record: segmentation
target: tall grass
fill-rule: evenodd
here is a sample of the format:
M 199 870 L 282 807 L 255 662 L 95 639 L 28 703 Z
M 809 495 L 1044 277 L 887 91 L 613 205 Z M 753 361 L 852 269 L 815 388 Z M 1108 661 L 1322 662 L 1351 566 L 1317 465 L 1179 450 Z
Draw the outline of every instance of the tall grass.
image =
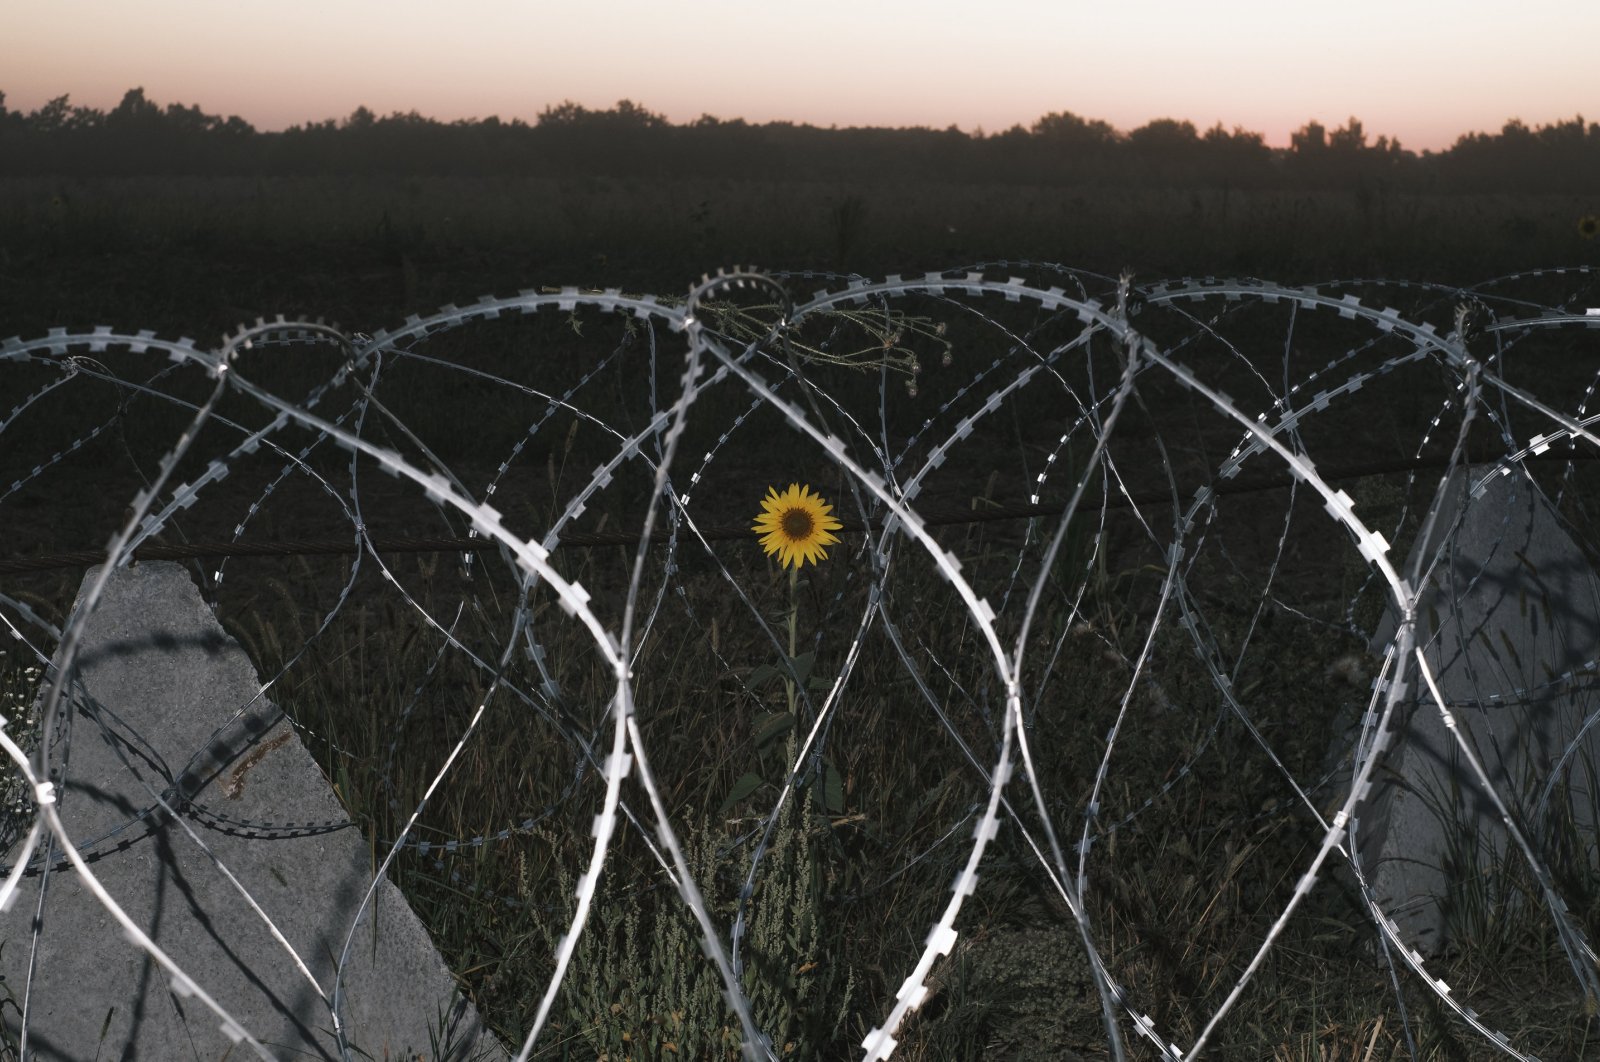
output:
M 1005 702 L 974 626 L 925 552 L 902 547 L 876 559 L 849 540 L 798 585 L 802 653 L 775 639 L 791 608 L 787 579 L 747 540 L 652 555 L 638 600 L 649 615 L 632 669 L 638 724 L 691 869 L 722 931 L 744 920 L 742 986 L 782 1057 L 847 1057 L 881 1018 L 949 895 L 994 760 Z M 1157 609 L 1172 558 L 1138 509 L 1085 510 L 1050 571 L 1041 570 L 1050 520 L 940 527 L 935 536 L 976 586 L 995 587 L 1002 626 L 1015 623 L 1015 598 L 1037 577 L 1046 589 L 1026 652 L 1024 724 L 1050 820 L 1066 841 L 1095 837 L 1085 872 L 1088 913 L 1109 972 L 1167 1036 L 1192 1041 L 1290 899 L 1321 830 L 1262 751 L 1259 736 L 1296 780 L 1321 778 L 1339 716 L 1368 694 L 1335 665 L 1367 649 L 1350 615 L 1379 605 L 1348 542 L 1291 519 L 1304 495 L 1265 493 L 1221 500 L 1205 548 L 1185 559 L 1183 594 L 1252 716 L 1253 734 L 1228 709 L 1192 634 Z M 390 870 L 485 1016 L 508 1040 L 520 1042 L 548 979 L 596 809 L 614 676 L 546 587 L 526 588 L 490 556 L 426 555 L 363 559 L 230 560 L 221 582 L 202 572 L 227 628 L 244 644 L 377 858 L 397 836 L 496 677 L 484 720 Z M 539 534 L 618 440 L 604 429 L 649 419 L 682 363 L 644 357 L 658 336 L 549 315 L 431 337 L 417 352 L 510 379 L 537 378 L 541 393 L 396 356 L 386 364 L 368 438 L 418 461 L 447 463 L 481 490 L 502 458 L 513 471 L 493 498 L 511 528 Z M 1099 1001 L 1073 920 L 1016 825 L 1038 828 L 1038 811 L 1019 799 L 962 917 L 960 941 L 902 1038 L 899 1058 L 1105 1055 Z M 715 1057 L 735 1052 L 734 1029 L 633 787 L 626 822 L 539 1058 Z M 1326 872 L 1214 1044 L 1212 1058 L 1403 1058 L 1402 1001 L 1421 1059 L 1491 1056 L 1414 982 L 1394 985 L 1373 960 L 1371 922 L 1348 882 Z M 1060 323 L 964 315 L 948 305 L 938 328 L 910 314 L 884 333 L 801 332 L 799 342 L 918 350 L 922 396 L 838 364 L 813 364 L 815 388 L 898 442 L 980 405 L 994 336 L 1027 335 L 1049 350 Z M 1548 1057 L 1583 1057 L 1593 1028 L 1569 997 L 1537 905 L 1502 903 L 1496 891 L 1465 922 L 1467 944 L 1440 968 L 1498 1028 Z M 699 402 L 682 447 L 698 523 L 747 523 L 775 478 L 807 480 L 843 506 L 852 486 L 825 454 L 774 443 L 783 421 L 728 385 Z M 922 501 L 984 508 L 1026 496 L 1047 454 L 1107 496 L 1117 489 L 1104 468 L 1084 468 L 1083 434 L 1062 448 L 1073 413 L 1059 392 L 1021 394 L 963 436 L 965 467 L 931 479 Z M 1157 469 L 1161 485 L 1210 481 L 1220 437 L 1196 429 L 1202 413 L 1152 380 L 1116 434 L 1119 469 Z M 73 458 L 145 470 L 189 413 L 110 390 L 85 397 L 80 415 L 126 423 Z M 1307 424 L 1298 440 L 1311 451 L 1414 440 L 1434 411 L 1408 405 L 1432 368 L 1394 376 L 1389 399 Z M 591 589 L 596 614 L 618 625 L 634 552 L 622 546 L 554 552 L 557 571 Z M 436 531 L 462 522 L 360 465 L 363 518 L 372 530 Z M 251 532 L 349 533 L 349 517 L 317 489 L 279 485 Z M 241 460 L 212 513 L 179 514 L 173 530 L 227 529 L 285 459 Z M 310 349 L 280 361 L 252 354 L 241 366 L 293 399 L 342 352 Z M 629 466 L 580 527 L 635 527 L 650 477 Z M 1391 505 L 1400 550 L 1423 483 L 1373 478 L 1362 505 Z M 856 649 L 860 653 L 815 756 L 796 763 L 795 744 Z M 1062 374 L 1087 392 L 1116 373 L 1113 353 L 1092 345 Z M 1255 368 L 1196 344 L 1245 402 L 1265 387 Z M 512 617 L 526 595 L 538 656 L 505 650 Z M 1124 728 L 1097 809 L 1085 804 L 1114 722 Z M 791 770 L 797 785 L 753 871 L 756 842 Z M 38 677 L 16 673 L 8 688 L 15 709 L 32 702 Z M 319 472 L 350 474 L 346 455 L 306 455 Z M 1327 351 L 1300 333 L 1293 358 L 1320 365 Z M 253 425 L 263 416 L 231 398 L 221 412 Z M 1150 669 L 1136 682 L 1132 668 L 1153 628 Z M 59 625 L 69 598 L 39 605 Z M 108 488 L 90 502 L 120 507 L 125 497 Z M 876 594 L 882 620 L 857 630 Z M 1581 517 L 1581 472 L 1566 505 Z M 626 368 L 589 379 L 614 354 Z M 802 695 L 791 714 L 783 677 Z
M 25 335 L 64 323 L 125 323 L 210 337 L 260 314 L 321 315 L 370 332 L 403 316 L 510 286 L 613 285 L 673 294 L 716 267 L 750 261 L 769 266 L 911 273 L 985 259 L 1069 261 L 1109 276 L 1130 263 L 1143 275 L 1247 275 L 1301 284 L 1336 276 L 1376 276 L 1464 283 L 1529 268 L 1593 260 L 1595 244 L 1577 235 L 1577 219 L 1596 210 L 1593 200 L 1560 195 L 1422 195 L 1383 193 L 1072 188 L 909 183 L 890 185 L 700 180 L 327 177 L 312 178 L 94 179 L 9 178 L 0 185 L 0 333 Z
M 750 900 L 745 988 L 783 1057 L 845 1057 L 876 1022 L 947 893 L 981 787 L 879 633 L 870 637 L 850 708 L 839 716 L 827 748 L 842 781 L 836 804 L 814 773 L 784 812 Z M 1243 732 L 1202 712 L 1206 679 L 1177 631 L 1137 703 L 1137 747 L 1099 821 L 1139 816 L 1103 838 L 1088 892 L 1109 967 L 1160 1026 L 1183 1038 L 1228 988 L 1271 915 L 1287 900 L 1311 833 Z M 603 721 L 610 683 L 583 643 L 558 636 L 547 643 L 547 662 L 566 692 L 555 704 L 502 696 L 415 836 L 433 848 L 407 847 L 392 873 L 489 1023 L 517 1042 L 549 975 L 555 935 L 570 916 L 571 881 L 596 804 L 595 765 L 575 753 Z M 346 609 L 289 671 L 278 674 L 331 601 L 304 595 L 329 581 L 307 561 L 229 625 L 251 653 L 352 817 L 378 847 L 396 835 L 483 690 L 483 679 L 415 613 L 389 602 Z M 686 602 L 655 629 L 636 667 L 640 721 L 698 879 L 725 931 L 734 916 L 756 829 L 793 754 L 792 738 L 755 728 L 782 706 L 782 686 L 748 681 L 772 652 L 754 630 L 728 622 L 716 578 L 689 578 Z M 958 947 L 903 1039 L 904 1058 L 1100 1056 L 1099 1003 L 1067 911 L 1041 887 L 1032 855 L 1004 833 Z M 737 1058 L 737 1033 L 647 832 L 627 831 L 611 857 L 605 885 L 538 1058 Z M 1331 879 L 1277 950 L 1214 1058 L 1405 1058 L 1391 984 L 1373 962 L 1366 914 Z M 1040 627 L 1065 642 L 1031 715 L 1045 792 L 1079 793 L 1099 754 L 1084 738 L 1109 726 L 1154 577 L 1137 569 L 1109 570 L 1081 555 L 1063 566 L 1091 573 L 1084 605 L 1074 613 L 1065 586 Z M 1560 966 L 1534 904 L 1486 910 L 1442 976 L 1470 975 L 1473 1002 L 1519 1042 L 1551 1057 L 1583 1057 L 1590 1027 L 1561 997 L 1537 986 L 1560 984 Z M 1340 701 L 1356 692 L 1326 675 L 1332 657 L 1352 647 L 1280 616 L 1239 685 L 1268 710 L 1257 722 L 1299 778 L 1316 775 Z M 992 691 L 969 651 L 970 627 L 952 622 L 902 630 L 955 732 L 981 751 L 993 740 Z M 453 633 L 469 646 L 491 632 L 512 591 L 480 580 L 471 606 L 447 559 L 419 557 L 396 568 L 435 617 L 470 606 Z M 838 666 L 841 624 L 862 604 L 839 556 L 815 570 L 801 600 L 822 633 L 814 675 Z M 1424 1059 L 1493 1056 L 1409 985 L 1405 998 Z M 899 616 L 929 615 L 944 593 L 936 575 L 908 560 L 886 587 Z M 1250 615 L 1249 589 L 1219 572 L 1194 583 L 1218 589 L 1209 606 L 1223 641 Z M 785 580 L 762 566 L 752 545 L 724 559 L 777 617 Z M 974 568 L 1013 564 L 1013 543 L 968 530 L 959 554 Z M 11 670 L 11 710 L 30 703 L 37 676 Z M 765 784 L 730 804 L 734 783 L 753 770 Z M 510 684 L 537 692 L 540 677 L 518 664 Z M 1083 809 L 1053 809 L 1069 827 Z

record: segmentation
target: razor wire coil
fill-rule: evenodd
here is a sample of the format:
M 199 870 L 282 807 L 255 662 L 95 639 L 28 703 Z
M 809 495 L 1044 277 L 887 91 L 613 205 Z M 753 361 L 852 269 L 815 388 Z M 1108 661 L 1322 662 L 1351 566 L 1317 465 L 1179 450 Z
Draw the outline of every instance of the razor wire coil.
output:
M 1362 280 L 1296 288 L 1240 279 L 1175 280 L 1144 286 L 1039 262 L 999 262 L 915 278 L 864 278 L 737 269 L 703 279 L 684 300 L 572 288 L 482 298 L 367 335 L 282 318 L 241 328 L 215 348 L 106 327 L 0 342 L 0 371 L 30 381 L 0 425 L 15 440 L 79 388 L 109 387 L 118 409 L 26 467 L 0 466 L 0 511 L 121 431 L 134 403 L 170 412 L 182 429 L 101 550 L 4 559 L 0 575 L 105 562 L 71 623 L 58 629 L 22 600 L 0 593 L 0 618 L 16 643 L 49 669 L 38 750 L 0 742 L 39 800 L 33 827 L 8 858 L 0 908 L 22 874 L 70 867 L 92 884 L 94 865 L 139 841 L 127 832 L 181 812 L 210 827 L 262 838 L 343 829 L 352 822 L 254 823 L 182 798 L 179 769 L 149 806 L 100 838 L 71 837 L 47 786 L 51 741 L 73 700 L 75 638 L 112 568 L 143 558 L 218 558 L 204 573 L 212 590 L 227 584 L 230 558 L 341 553 L 354 558 L 336 599 L 262 692 L 273 686 L 353 603 L 357 569 L 368 562 L 438 644 L 428 675 L 450 654 L 485 676 L 490 689 L 438 774 L 469 744 L 492 696 L 516 700 L 573 751 L 573 776 L 533 814 L 492 832 L 440 841 L 415 835 L 425 807 L 390 798 L 405 828 L 382 841 L 384 870 L 403 850 L 439 860 L 546 827 L 586 785 L 604 789 L 574 916 L 519 1061 L 538 1043 L 618 829 L 641 835 L 699 926 L 752 1058 L 776 1057 L 738 980 L 751 887 L 784 806 L 820 765 L 869 635 L 879 630 L 943 736 L 965 761 L 977 798 L 901 874 L 970 829 L 949 900 L 880 1024 L 861 1043 L 864 1059 L 886 1059 L 960 937 L 956 922 L 1004 822 L 1017 830 L 1047 888 L 1071 911 L 1105 1009 L 1107 1044 L 1120 1059 L 1128 1027 L 1166 1059 L 1197 1058 L 1335 856 L 1356 877 L 1393 976 L 1409 967 L 1452 1012 L 1513 1058 L 1530 1058 L 1437 980 L 1372 893 L 1354 851 L 1355 819 L 1407 692 L 1433 685 L 1407 623 L 1395 630 L 1345 768 L 1303 780 L 1274 750 L 1238 681 L 1246 648 L 1232 661 L 1208 616 L 1201 558 L 1232 569 L 1221 502 L 1271 488 L 1311 497 L 1395 610 L 1412 617 L 1423 591 L 1392 551 L 1396 530 L 1369 525 L 1340 480 L 1405 473 L 1404 496 L 1429 498 L 1423 522 L 1446 517 L 1417 474 L 1473 466 L 1499 477 L 1558 466 L 1549 495 L 1582 506 L 1576 470 L 1595 446 L 1594 367 L 1565 368 L 1584 385 L 1576 401 L 1518 363 L 1519 349 L 1556 336 L 1591 352 L 1600 316 L 1573 301 L 1594 293 L 1592 270 L 1554 270 L 1496 279 L 1469 290 Z M 734 925 L 718 926 L 692 875 L 638 724 L 631 661 L 679 607 L 697 631 L 715 629 L 684 589 L 690 565 L 721 581 L 731 609 L 783 656 L 780 636 L 713 543 L 752 537 L 725 517 L 727 485 L 751 462 L 741 439 L 768 424 L 795 433 L 805 460 L 837 477 L 849 535 L 828 563 L 846 567 L 825 607 L 830 617 L 858 608 L 836 675 L 816 689 L 794 683 L 806 726 L 774 803 L 738 841 L 750 854 Z M 1243 725 L 1293 794 L 1259 814 L 1293 808 L 1314 818 L 1317 851 L 1233 989 L 1186 1046 L 1150 1019 L 1101 955 L 1085 898 L 1094 848 L 1184 783 L 1228 719 Z M 1084 637 L 1129 674 L 1088 793 L 1046 793 L 1031 742 L 1057 657 L 1075 652 L 1093 565 L 1107 563 L 1110 513 L 1126 515 L 1160 582 L 1131 655 L 1091 628 Z M 1151 662 L 1174 631 L 1187 642 L 1219 702 L 1214 720 L 1172 775 L 1107 822 L 1105 807 L 1136 697 L 1166 698 Z M 470 484 L 399 412 L 406 372 L 433 372 L 537 407 L 485 480 Z M 532 365 L 523 377 L 430 350 L 506 319 L 586 313 L 622 321 L 623 339 L 588 366 L 562 366 L 567 382 L 545 389 Z M 472 647 L 461 621 L 433 615 L 390 569 L 385 553 L 457 553 L 464 583 L 506 576 L 519 591 L 501 642 Z M 1414 388 L 1428 378 L 1445 394 L 1402 455 L 1349 461 L 1319 427 L 1377 390 Z M 915 563 L 937 579 L 970 627 L 990 675 L 974 689 L 917 639 L 890 574 Z M 600 462 L 532 523 L 496 506 L 560 426 L 586 438 Z M 952 474 L 971 450 L 999 476 L 998 429 L 1021 408 L 1056 412 L 1002 501 L 952 505 Z M 555 607 L 615 681 L 603 722 L 580 719 L 535 621 L 536 601 Z M 225 539 L 162 543 L 236 476 L 268 455 L 277 465 Z M 278 496 L 307 487 L 352 529 L 342 540 L 251 537 Z M 1582 993 L 1600 1001 L 1594 951 L 1533 847 L 1522 843 Z M 454 534 L 389 535 L 367 510 L 367 471 L 382 471 Z M 552 556 L 560 546 L 635 547 L 626 594 L 606 601 Z M 1024 520 L 1000 540 L 1015 554 L 996 567 L 970 564 L 935 529 Z M 332 350 L 331 368 L 296 397 L 263 385 L 274 356 Z M 839 316 L 876 310 L 887 328 L 877 354 L 817 357 L 843 344 Z M 273 1056 L 129 921 L 127 933 L 261 1057 Z M 1310 329 L 1301 316 L 1355 333 L 1323 363 L 1294 350 Z M 1045 594 L 1062 584 L 1068 623 L 1033 639 Z M 643 519 L 621 532 L 582 527 L 591 507 L 639 512 Z M 937 681 L 981 721 L 990 747 L 969 743 Z M 1207 427 L 1193 440 L 1149 412 L 1157 397 Z M 958 352 L 937 374 L 903 351 L 921 340 Z M 1294 518 L 1286 509 L 1263 584 L 1281 579 Z M 1558 284 L 1576 289 L 1553 306 L 1507 290 Z M 895 373 L 908 373 L 915 416 L 893 407 Z M 416 699 L 399 716 L 382 767 L 387 778 Z M 1597 667 L 1593 658 L 1537 688 L 1579 684 Z M 115 368 L 120 357 L 166 359 L 143 377 Z M 1414 309 L 1374 306 L 1350 288 L 1411 299 Z M 1354 612 L 1357 590 L 1336 627 L 1370 636 Z M 507 664 L 520 653 L 536 682 L 510 680 Z M 601 402 L 592 396 L 618 378 L 637 388 Z M 1527 685 L 1485 691 L 1488 701 L 1527 697 Z M 348 456 L 345 481 L 335 484 L 329 450 Z M 968 330 L 994 345 L 968 360 Z M 831 335 L 801 344 L 800 331 L 817 321 Z M 718 403 L 727 419 L 706 424 L 697 408 Z M 622 793 L 631 779 L 650 806 L 634 806 Z M 721 671 L 739 668 L 708 639 Z M 1254 319 L 1282 308 L 1288 324 Z

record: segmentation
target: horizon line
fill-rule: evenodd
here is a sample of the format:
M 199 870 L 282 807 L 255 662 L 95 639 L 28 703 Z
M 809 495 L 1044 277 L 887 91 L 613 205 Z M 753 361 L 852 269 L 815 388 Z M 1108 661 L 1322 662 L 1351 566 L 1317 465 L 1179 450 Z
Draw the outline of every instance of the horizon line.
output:
M 198 110 L 203 114 L 224 119 L 239 118 L 259 134 L 279 134 L 332 122 L 341 127 L 364 110 L 376 120 L 415 116 L 441 124 L 477 124 L 493 119 L 507 124 L 518 123 L 535 128 L 546 113 L 571 104 L 590 114 L 615 114 L 626 105 L 676 128 L 689 128 L 707 117 L 725 124 L 742 123 L 754 127 L 784 125 L 828 131 L 903 131 L 956 132 L 973 139 L 984 139 L 1018 130 L 1029 132 L 1041 120 L 1052 115 L 1071 115 L 1088 123 L 1106 125 L 1118 138 L 1160 122 L 1190 123 L 1199 135 L 1221 127 L 1231 135 L 1256 136 L 1271 150 L 1292 149 L 1292 136 L 1315 123 L 1330 133 L 1357 121 L 1368 140 L 1383 139 L 1422 156 L 1447 152 L 1469 136 L 1501 136 L 1507 129 L 1519 126 L 1534 133 L 1572 120 L 1591 128 L 1597 123 L 1586 123 L 1581 109 L 1568 118 L 1553 118 L 1547 123 L 1528 123 L 1520 116 L 1506 117 L 1499 130 L 1470 130 L 1458 133 L 1449 144 L 1438 149 L 1406 149 L 1398 137 L 1367 129 L 1358 115 L 1348 115 L 1340 126 L 1312 116 L 1282 145 L 1269 144 L 1265 133 L 1218 120 L 1208 126 L 1190 120 L 1163 116 L 1148 119 L 1142 126 L 1118 127 L 1109 121 L 1066 109 L 1045 111 L 1028 123 L 1018 121 L 1002 128 L 986 129 L 981 122 L 966 130 L 954 121 L 946 125 L 845 125 L 781 118 L 750 120 L 741 116 L 725 117 L 705 111 L 694 118 L 674 121 L 667 113 L 652 111 L 647 105 L 623 96 L 608 107 L 592 107 L 566 97 L 557 103 L 547 102 L 531 119 L 516 115 L 504 117 L 497 111 L 486 114 L 447 118 L 426 113 L 415 107 L 408 110 L 393 109 L 384 114 L 362 103 L 345 115 L 295 121 L 274 129 L 260 126 L 243 115 L 207 111 L 200 102 L 146 100 L 164 111 L 171 106 Z M 0 85 L 0 112 L 34 114 L 58 100 L 66 100 L 68 106 L 110 115 L 116 106 L 102 108 L 72 102 L 71 92 L 48 97 L 31 107 L 13 106 L 9 93 Z M 132 93 L 144 93 L 142 84 L 123 90 L 118 105 Z

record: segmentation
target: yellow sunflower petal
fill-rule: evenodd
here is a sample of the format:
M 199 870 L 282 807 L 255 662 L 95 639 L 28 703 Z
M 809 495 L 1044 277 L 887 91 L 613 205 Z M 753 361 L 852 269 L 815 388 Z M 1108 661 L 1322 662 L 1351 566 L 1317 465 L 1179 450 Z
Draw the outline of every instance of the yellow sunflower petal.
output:
M 826 547 L 837 543 L 838 539 L 829 532 L 841 529 L 843 525 L 831 515 L 832 507 L 806 486 L 792 482 L 783 492 L 770 486 L 752 528 L 760 537 L 760 543 L 766 555 L 777 555 L 781 565 L 799 567 L 809 560 L 814 564 L 826 558 Z

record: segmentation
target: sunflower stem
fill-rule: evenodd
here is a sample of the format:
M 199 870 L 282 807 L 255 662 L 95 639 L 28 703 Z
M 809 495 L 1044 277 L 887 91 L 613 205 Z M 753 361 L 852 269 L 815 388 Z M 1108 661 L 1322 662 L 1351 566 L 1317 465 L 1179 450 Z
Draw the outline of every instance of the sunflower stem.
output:
M 799 564 L 794 564 L 789 570 L 789 594 L 790 604 L 788 620 L 788 650 L 789 664 L 785 680 L 787 707 L 791 717 L 796 718 L 796 692 L 793 678 L 797 646 L 798 578 Z

